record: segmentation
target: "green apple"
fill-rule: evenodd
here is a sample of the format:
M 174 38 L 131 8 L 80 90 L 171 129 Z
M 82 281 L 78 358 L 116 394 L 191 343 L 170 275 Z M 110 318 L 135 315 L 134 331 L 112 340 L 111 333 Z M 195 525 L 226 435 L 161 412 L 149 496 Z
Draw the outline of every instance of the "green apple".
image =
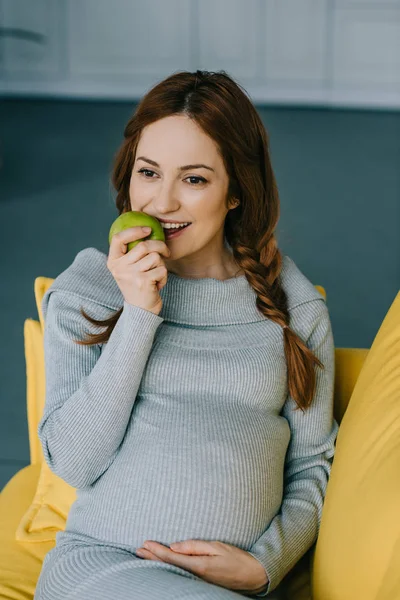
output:
M 109 233 L 109 245 L 113 236 L 117 233 L 128 228 L 139 226 L 141 227 L 148 226 L 152 228 L 151 233 L 143 236 L 143 239 L 149 239 L 165 241 L 165 234 L 160 222 L 154 217 L 144 212 L 138 211 L 130 211 L 120 214 L 112 224 Z M 142 238 L 129 243 L 128 244 L 127 251 L 129 251 L 137 245 L 142 239 Z

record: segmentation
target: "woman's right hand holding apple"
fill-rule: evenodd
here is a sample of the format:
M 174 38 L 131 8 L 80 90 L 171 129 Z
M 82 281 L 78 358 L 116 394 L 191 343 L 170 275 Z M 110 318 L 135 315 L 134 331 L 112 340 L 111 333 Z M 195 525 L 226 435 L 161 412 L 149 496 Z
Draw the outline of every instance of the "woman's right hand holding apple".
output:
M 141 241 L 127 253 L 127 243 L 141 239 L 149 235 L 150 231 L 146 232 L 139 226 L 124 229 L 113 235 L 110 244 L 107 267 L 112 274 L 126 302 L 152 312 L 158 316 L 162 307 L 162 301 L 159 291 L 166 285 L 168 272 L 162 254 L 167 258 L 170 256 L 170 251 L 166 243 L 160 240 L 152 240 L 148 239 Z

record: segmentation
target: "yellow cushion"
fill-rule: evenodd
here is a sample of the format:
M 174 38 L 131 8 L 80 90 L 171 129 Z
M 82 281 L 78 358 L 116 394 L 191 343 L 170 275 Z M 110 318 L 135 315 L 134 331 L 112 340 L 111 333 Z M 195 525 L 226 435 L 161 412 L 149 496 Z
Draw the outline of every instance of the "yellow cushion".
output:
M 55 545 L 54 541 L 37 544 L 16 542 L 15 533 L 22 514 L 26 512 L 35 493 L 40 471 L 40 464 L 33 464 L 22 469 L 12 477 L 3 489 L 0 495 L 0 598 L 10 600 L 32 600 L 44 557 Z
M 26 370 L 26 383 L 28 424 L 30 455 L 30 459 L 31 463 L 39 463 L 44 460 L 43 451 L 37 434 L 37 430 L 40 418 L 43 413 L 43 405 L 45 394 L 45 374 L 44 359 L 43 336 L 41 326 L 38 321 L 31 319 L 26 319 L 24 323 L 24 343 Z
M 41 464 L 40 474 L 35 494 L 32 502 L 23 515 L 16 530 L 16 541 L 33 542 L 51 541 L 55 539 L 55 535 L 57 531 L 65 529 L 66 520 L 71 506 L 76 498 L 76 489 L 71 486 L 50 470 L 46 462 L 44 460 Z
M 314 600 L 353 600 L 358 597 L 367 600 L 394 600 L 400 597 L 400 412 L 400 291 L 385 318 L 367 355 L 340 426 L 336 443 L 336 450 L 326 494 L 320 530 L 312 563 L 312 592 Z
M 24 343 L 26 367 L 27 385 L 27 408 L 30 454 L 31 463 L 37 463 L 44 460 L 43 453 L 37 433 L 37 428 L 43 412 L 45 400 L 45 374 L 43 337 L 44 323 L 41 305 L 44 294 L 54 281 L 54 279 L 42 276 L 35 278 L 34 287 L 34 292 L 39 319 L 39 321 L 32 319 L 26 319 L 24 325 Z

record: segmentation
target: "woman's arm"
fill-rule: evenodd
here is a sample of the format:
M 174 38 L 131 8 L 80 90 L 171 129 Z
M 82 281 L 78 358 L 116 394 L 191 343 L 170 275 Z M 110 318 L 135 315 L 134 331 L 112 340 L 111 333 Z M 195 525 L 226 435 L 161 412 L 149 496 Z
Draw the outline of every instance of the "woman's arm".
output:
M 339 427 L 333 416 L 334 380 L 334 342 L 328 310 L 323 299 L 318 299 L 293 309 L 299 311 L 298 318 L 309 320 L 307 345 L 325 366 L 324 371 L 316 366 L 316 390 L 311 407 L 303 413 L 300 409 L 293 411 L 297 405 L 289 395 L 281 413 L 288 421 L 291 429 L 291 438 L 286 456 L 284 478 L 285 484 L 283 500 L 279 511 L 260 538 L 250 547 L 250 553 L 259 560 L 266 570 L 269 582 L 265 591 L 256 595 L 264 598 L 274 589 L 317 539 L 326 489 L 335 449 L 335 442 Z
M 141 380 L 152 346 L 155 333 L 163 318 L 149 311 L 124 302 L 123 311 L 102 351 L 97 344 L 86 346 L 75 343 L 73 339 L 82 339 L 88 328 L 88 322 L 79 312 L 83 299 L 70 293 L 61 293 L 55 290 L 51 292 L 45 320 L 44 343 L 46 379 L 46 398 L 44 412 L 38 427 L 38 433 L 46 461 L 50 469 L 72 486 L 78 488 L 92 484 L 112 463 L 123 440 Z M 99 315 L 99 304 L 86 300 L 84 307 L 89 315 L 98 318 L 106 318 L 105 314 Z

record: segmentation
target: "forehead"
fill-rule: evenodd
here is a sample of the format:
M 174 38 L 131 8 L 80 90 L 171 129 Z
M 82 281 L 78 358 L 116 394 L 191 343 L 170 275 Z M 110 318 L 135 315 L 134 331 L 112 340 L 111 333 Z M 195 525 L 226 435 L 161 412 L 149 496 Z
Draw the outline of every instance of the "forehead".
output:
M 157 121 L 147 126 L 142 130 L 136 151 L 136 157 L 145 156 L 157 162 L 162 167 L 178 167 L 186 164 L 201 163 L 207 164 L 217 171 L 222 166 L 222 160 L 216 142 L 211 138 L 191 119 L 185 116 L 172 116 Z

